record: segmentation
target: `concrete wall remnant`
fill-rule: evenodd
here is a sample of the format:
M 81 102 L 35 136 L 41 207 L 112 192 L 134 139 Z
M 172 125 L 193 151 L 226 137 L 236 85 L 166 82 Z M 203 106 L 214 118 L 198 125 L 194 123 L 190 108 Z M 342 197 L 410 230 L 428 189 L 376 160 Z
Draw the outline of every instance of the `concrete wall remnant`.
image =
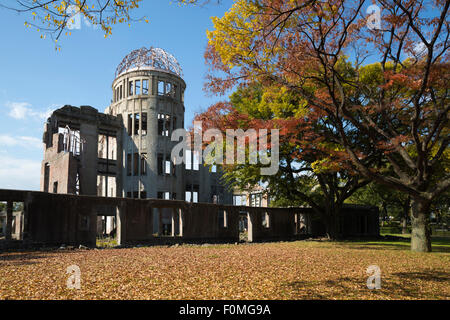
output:
M 20 231 L 16 238 L 22 240 L 24 244 L 38 243 L 47 245 L 80 244 L 93 247 L 96 243 L 98 216 L 110 215 L 116 218 L 116 235 L 118 244 L 143 243 L 208 242 L 239 242 L 239 218 L 245 212 L 248 218 L 248 241 L 264 241 L 300 239 L 323 234 L 322 230 L 312 223 L 315 216 L 310 208 L 274 208 L 222 205 L 207 203 L 192 203 L 178 200 L 138 199 L 62 194 L 28 191 L 0 189 L 0 201 L 7 202 L 7 224 L 5 240 L 12 240 L 12 202 L 23 202 L 23 208 Z M 379 235 L 378 212 L 377 207 L 350 206 L 343 214 L 342 224 L 347 236 L 368 236 L 375 237 Z M 163 232 L 160 215 L 161 210 L 170 212 L 170 224 L 168 233 Z M 154 230 L 155 216 L 159 222 L 156 234 Z

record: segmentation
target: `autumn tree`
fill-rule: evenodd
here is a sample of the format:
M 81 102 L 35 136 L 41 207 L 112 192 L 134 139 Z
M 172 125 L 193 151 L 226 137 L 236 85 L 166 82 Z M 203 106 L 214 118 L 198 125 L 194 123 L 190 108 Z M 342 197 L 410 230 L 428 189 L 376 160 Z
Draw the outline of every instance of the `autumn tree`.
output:
M 346 156 L 360 175 L 385 186 L 408 194 L 412 200 L 412 226 L 411 249 L 415 251 L 431 251 L 429 220 L 430 207 L 435 199 L 450 187 L 449 172 L 442 176 L 436 174 L 450 140 L 448 123 L 450 74 L 449 69 L 449 24 L 448 15 L 450 0 L 407 0 L 379 1 L 380 17 L 364 14 L 371 1 L 331 0 L 327 1 L 309 0 L 237 0 L 229 11 L 221 18 L 213 18 L 214 29 L 208 32 L 209 42 L 205 56 L 210 67 L 207 88 L 214 93 L 222 93 L 238 84 L 258 80 L 264 83 L 276 83 L 295 91 L 305 99 L 312 114 L 318 114 L 320 119 L 326 118 L 336 129 L 336 142 L 344 148 Z M 381 153 L 389 168 L 368 165 L 365 159 L 373 153 Z M 360 73 L 372 62 L 371 68 L 380 70 L 376 79 L 367 79 Z M 368 138 L 370 143 L 362 145 L 348 137 L 349 127 L 351 132 Z M 348 57 L 356 74 L 350 74 L 340 65 L 343 57 Z M 377 86 L 368 86 L 367 81 L 378 82 Z
M 246 163 L 225 163 L 223 167 L 227 184 L 242 190 L 250 190 L 259 185 L 265 185 L 265 190 L 276 204 L 290 206 L 309 205 L 324 223 L 327 235 L 333 239 L 341 237 L 338 221 L 345 201 L 357 190 L 370 182 L 354 170 L 351 162 L 341 157 L 343 150 L 338 144 L 327 141 L 326 137 L 334 135 L 332 126 L 325 120 L 319 123 L 306 107 L 305 102 L 299 94 L 280 86 L 265 87 L 258 83 L 253 83 L 247 86 L 241 86 L 230 97 L 230 102 L 214 104 L 206 111 L 196 116 L 195 121 L 201 122 L 203 131 L 210 129 L 218 129 L 224 134 L 229 130 L 241 129 L 245 131 L 272 128 L 279 128 L 279 161 L 277 173 L 272 175 L 262 175 L 260 169 L 265 164 L 249 162 L 249 146 L 246 145 Z M 364 161 L 372 161 L 374 165 L 377 158 L 368 158 Z M 224 141 L 223 148 L 226 154 L 228 146 Z M 261 145 L 257 139 L 248 142 Z M 333 146 L 333 153 L 328 151 Z M 233 150 L 238 150 L 233 145 Z M 354 139 L 360 139 L 355 135 Z

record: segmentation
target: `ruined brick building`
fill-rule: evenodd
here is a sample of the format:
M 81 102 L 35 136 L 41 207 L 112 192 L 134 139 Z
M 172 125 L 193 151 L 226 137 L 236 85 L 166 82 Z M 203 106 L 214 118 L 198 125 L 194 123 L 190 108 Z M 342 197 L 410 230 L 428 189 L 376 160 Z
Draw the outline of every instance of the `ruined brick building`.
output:
M 174 56 L 159 48 L 142 48 L 129 53 L 117 67 L 112 85 L 112 96 L 111 105 L 102 113 L 89 106 L 74 107 L 65 106 L 53 112 L 45 125 L 43 139 L 45 147 L 41 173 L 41 191 L 56 193 L 65 193 L 111 197 L 175 199 L 196 202 L 232 204 L 232 195 L 220 182 L 220 174 L 215 167 L 211 168 L 198 164 L 198 160 L 192 152 L 187 155 L 186 165 L 175 165 L 170 157 L 173 146 L 177 143 L 170 139 L 173 130 L 184 127 L 184 94 L 186 87 L 181 68 Z M 111 217 L 103 217 L 106 233 L 113 228 L 114 222 Z M 170 225 L 169 215 L 163 215 L 163 224 Z

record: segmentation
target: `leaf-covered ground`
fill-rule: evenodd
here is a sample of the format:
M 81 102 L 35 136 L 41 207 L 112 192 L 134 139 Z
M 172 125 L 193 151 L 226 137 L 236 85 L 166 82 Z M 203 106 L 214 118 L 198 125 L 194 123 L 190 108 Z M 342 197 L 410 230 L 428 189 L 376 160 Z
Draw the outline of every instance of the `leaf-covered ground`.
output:
M 146 247 L 121 249 L 67 250 L 0 253 L 0 299 L 450 299 L 450 252 L 435 252 L 430 254 L 410 252 L 408 246 L 383 243 L 298 241 L 260 244 L 163 247 Z M 369 290 L 366 285 L 367 277 L 366 270 L 369 265 L 378 265 L 381 270 L 381 290 Z M 67 289 L 66 284 L 69 275 L 65 272 L 69 265 L 79 265 L 81 272 L 81 289 Z

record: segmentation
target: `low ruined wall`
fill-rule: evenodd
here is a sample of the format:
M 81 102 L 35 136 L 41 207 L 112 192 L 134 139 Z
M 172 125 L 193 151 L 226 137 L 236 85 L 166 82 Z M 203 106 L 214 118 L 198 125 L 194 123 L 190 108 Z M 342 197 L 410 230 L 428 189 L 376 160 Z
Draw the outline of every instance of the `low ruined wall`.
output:
M 146 242 L 160 243 L 169 242 L 239 242 L 239 217 L 248 218 L 248 241 L 290 240 L 310 236 L 319 235 L 318 219 L 310 208 L 273 208 L 219 205 L 202 203 L 191 203 L 175 200 L 117 198 L 100 197 L 0 189 L 0 201 L 8 202 L 7 225 L 5 239 L 10 240 L 13 232 L 9 226 L 11 220 L 13 203 L 20 202 L 24 204 L 21 239 L 26 243 L 41 243 L 47 245 L 79 245 L 95 246 L 96 240 L 98 216 L 116 216 L 116 231 L 117 239 L 120 244 Z M 378 210 L 355 206 L 344 209 L 341 225 L 345 230 L 344 234 L 351 236 L 379 235 Z M 162 231 L 162 212 L 170 215 L 170 230 Z

